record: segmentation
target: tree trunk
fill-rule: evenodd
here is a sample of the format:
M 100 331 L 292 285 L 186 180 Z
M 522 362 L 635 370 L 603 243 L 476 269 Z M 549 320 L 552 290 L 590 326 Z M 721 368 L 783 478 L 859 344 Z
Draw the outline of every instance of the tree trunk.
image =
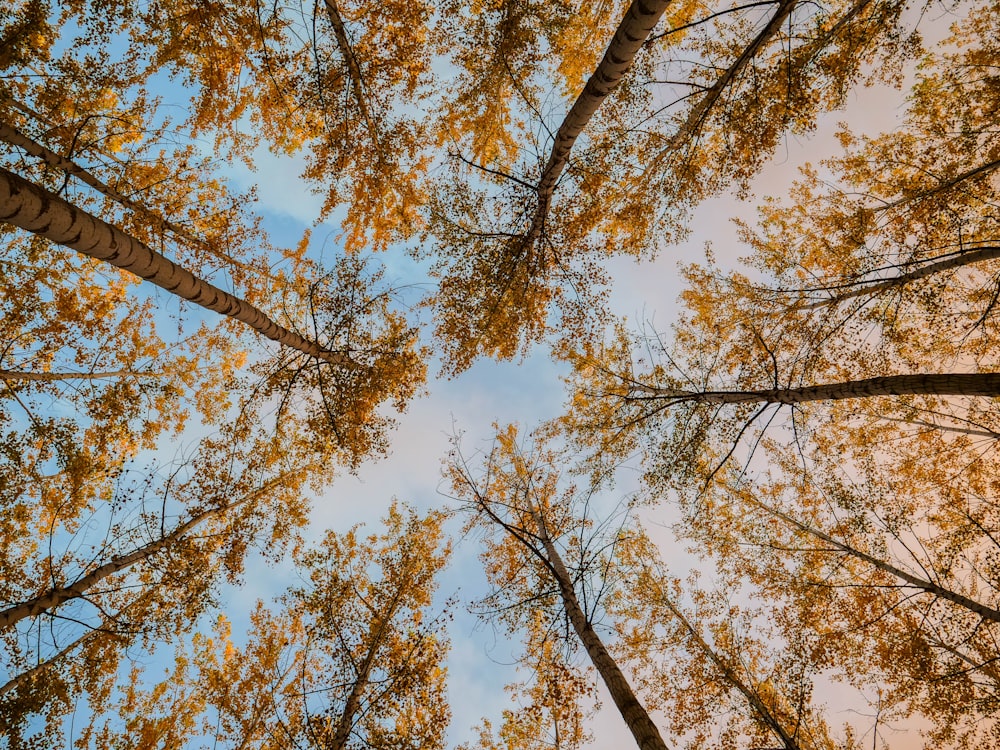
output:
M 382 151 L 377 129 L 365 95 L 362 74 L 348 37 L 346 28 L 335 0 L 325 0 L 324 4 L 327 11 L 327 15 L 333 28 L 336 41 L 347 66 L 352 90 L 359 109 L 379 158 L 382 159 Z
M 632 384 L 628 399 L 664 399 L 679 402 L 692 402 L 716 404 L 761 403 L 795 404 L 814 401 L 908 395 L 967 396 L 1000 397 L 1000 373 L 946 373 L 942 374 L 921 374 L 886 376 L 853 381 L 795 388 L 751 390 L 747 391 L 714 391 L 696 392 Z
M 369 686 L 371 673 L 380 648 L 404 592 L 401 586 L 396 593 L 374 632 L 371 636 L 368 650 L 356 676 L 337 723 L 337 727 L 330 750 L 345 750 L 351 731 L 354 726 L 355 718 L 361 706 L 361 698 Z
M 11 691 L 26 685 L 74 651 L 80 648 L 93 639 L 102 634 L 117 637 L 123 637 L 114 631 L 114 623 L 123 613 L 119 612 L 114 616 L 106 616 L 99 627 L 91 629 L 53 655 L 25 671 L 10 678 L 7 682 L 0 686 L 0 697 Z
M 786 750 L 798 750 L 799 746 L 794 737 L 788 734 L 778 719 L 750 686 L 746 685 L 735 672 L 714 650 L 703 638 L 699 632 L 659 587 L 657 582 L 658 601 L 663 604 L 682 625 L 696 645 L 722 673 L 727 681 L 743 695 L 764 724 L 770 728 L 782 741 Z
M 530 248 L 542 233 L 556 185 L 567 164 L 570 152 L 577 139 L 606 97 L 614 91 L 621 79 L 631 66 L 637 54 L 669 5 L 669 0 L 633 0 L 595 72 L 591 76 L 557 131 L 549 158 L 536 186 L 537 204 L 530 227 L 524 237 L 523 246 Z
M 657 728 L 634 693 L 627 679 L 600 639 L 583 610 L 576 595 L 571 578 L 556 548 L 548 536 L 540 514 L 532 504 L 532 511 L 537 523 L 550 570 L 556 580 L 567 615 L 590 658 L 606 686 L 615 704 L 634 737 L 640 750 L 668 750 Z
M 289 478 L 290 474 L 299 474 L 301 469 L 277 477 L 239 500 L 224 506 L 209 509 L 197 514 L 162 537 L 126 554 L 114 558 L 79 578 L 69 585 L 55 587 L 33 598 L 0 611 L 0 629 L 11 627 L 21 620 L 53 609 L 70 600 L 82 597 L 100 581 L 116 573 L 129 568 L 149 558 L 170 545 L 180 540 L 185 533 L 213 517 L 234 509 L 262 495 Z
M 810 303 L 793 306 L 797 310 L 811 310 L 831 306 L 852 298 L 874 295 L 884 291 L 897 288 L 929 276 L 966 265 L 992 260 L 1000 257 L 1000 246 L 987 246 L 952 254 L 940 260 L 934 261 L 908 272 L 889 279 L 865 283 L 859 282 L 856 287 L 839 292 L 830 298 Z
M 799 0 L 781 0 L 776 11 L 769 22 L 743 50 L 739 56 L 704 94 L 698 104 L 691 109 L 684 123 L 670 140 L 669 146 L 660 152 L 660 156 L 669 156 L 669 152 L 677 148 L 683 140 L 695 136 L 711 110 L 716 104 L 724 91 L 740 72 L 744 68 L 750 63 L 760 50 L 779 30 Z M 660 163 L 659 157 L 655 163 Z
M 72 205 L 58 196 L 0 167 L 0 221 L 4 221 L 137 275 L 168 291 L 205 308 L 243 322 L 270 339 L 332 364 L 351 367 L 357 366 L 347 354 L 331 351 L 274 322 L 255 306 L 201 279 L 117 228 Z
M 0 123 L 0 139 L 42 160 L 46 163 L 75 177 L 104 195 L 136 213 L 160 228 L 193 245 L 198 247 L 232 265 L 255 275 L 263 275 L 262 271 L 247 266 L 226 253 L 217 249 L 205 240 L 196 236 L 188 229 L 159 215 L 144 205 L 128 197 L 73 161 L 50 150 L 9 125 Z
M 129 370 L 115 371 L 75 372 L 31 372 L 0 369 L 0 380 L 50 382 L 72 380 L 86 380 L 109 379 L 132 377 L 138 378 L 157 377 L 166 377 L 165 373 L 128 371 Z

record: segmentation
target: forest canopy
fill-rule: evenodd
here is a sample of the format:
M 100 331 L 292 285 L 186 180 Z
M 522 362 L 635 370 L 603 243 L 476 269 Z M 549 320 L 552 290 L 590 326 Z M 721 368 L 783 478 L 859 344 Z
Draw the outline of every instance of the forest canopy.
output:
M 603 745 L 608 716 L 641 750 L 855 750 L 1000 746 L 1000 366 L 1000 126 L 1000 2 L 649 0 L 593 3 L 523 0 L 257 3 L 13 0 L 0 7 L 0 740 L 4 748 L 441 748 L 535 750 Z M 414 448 L 397 440 L 426 402 L 416 433 L 443 430 L 455 420 L 434 399 L 456 383 L 482 382 L 494 418 L 452 428 L 450 450 L 400 477 L 400 498 L 343 491 L 344 479 Z M 667 320 L 636 318 L 638 277 L 676 297 Z M 284 216 L 265 198 L 279 166 L 296 170 L 293 201 L 309 218 Z M 474 683 L 460 667 L 487 630 L 504 651 Z M 322 522 L 328 506 L 364 508 L 366 522 Z M 727 246 L 704 245 L 705 226 L 734 221 Z M 498 383 L 529 395 L 527 423 Z

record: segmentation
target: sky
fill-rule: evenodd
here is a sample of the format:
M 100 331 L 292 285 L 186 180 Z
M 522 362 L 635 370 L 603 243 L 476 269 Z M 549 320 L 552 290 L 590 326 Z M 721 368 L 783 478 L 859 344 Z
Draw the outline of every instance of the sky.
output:
M 363 464 L 355 474 L 344 474 L 314 500 L 307 538 L 318 539 L 326 528 L 344 531 L 358 523 L 374 529 L 395 497 L 423 511 L 450 505 L 440 468 L 457 433 L 467 457 L 488 449 L 495 424 L 519 423 L 527 431 L 562 413 L 566 397 L 561 380 L 566 368 L 553 362 L 541 346 L 522 361 L 502 362 L 482 360 L 455 378 L 442 378 L 432 362 L 426 395 L 412 402 L 391 439 L 390 456 Z M 837 154 L 836 131 L 842 121 L 867 134 L 893 130 L 901 119 L 905 105 L 902 93 L 883 88 L 853 91 L 846 110 L 822 116 L 815 132 L 805 137 L 787 137 L 751 187 L 751 193 L 744 201 L 726 194 L 704 202 L 693 214 L 690 237 L 648 262 L 616 257 L 605 265 L 613 281 L 608 300 L 612 312 L 665 332 L 676 313 L 680 283 L 678 265 L 700 261 L 709 242 L 721 266 L 730 268 L 745 251 L 737 242 L 732 217 L 753 222 L 756 204 L 765 197 L 785 195 L 800 166 Z M 485 593 L 485 581 L 479 567 L 475 537 L 461 540 L 440 584 L 439 601 L 455 596 L 459 601 L 450 630 L 449 690 L 452 713 L 449 746 L 474 739 L 473 727 L 485 716 L 498 723 L 501 710 L 510 706 L 502 686 L 514 679 L 513 647 L 501 633 L 466 610 L 466 604 Z M 301 178 L 302 160 L 260 152 L 255 173 L 240 163 L 229 166 L 229 177 L 238 189 L 255 187 L 265 228 L 275 243 L 293 245 L 306 230 L 312 228 L 312 251 L 316 258 L 338 254 L 335 221 L 313 226 L 323 202 Z M 234 623 L 234 635 L 239 641 L 239 627 L 257 599 L 270 600 L 293 581 L 289 567 L 268 565 L 259 559 L 250 560 L 242 587 L 222 591 L 222 608 Z M 632 742 L 630 735 L 605 693 L 602 708 L 592 720 L 593 747 L 626 747 Z M 387 263 L 389 280 L 405 283 L 426 283 L 422 268 L 397 249 L 376 259 Z M 833 706 L 832 723 L 849 720 L 855 708 L 847 691 L 834 685 L 823 687 L 819 699 Z M 627 470 L 607 498 L 609 508 L 635 490 Z M 945 33 L 949 19 L 926 18 L 923 28 L 930 39 Z M 671 536 L 650 517 L 650 528 L 668 545 Z M 900 734 L 893 747 L 906 748 L 910 741 Z
M 539 346 L 524 361 L 504 362 L 482 360 L 454 379 L 440 378 L 432 365 L 427 395 L 412 402 L 394 434 L 389 457 L 365 463 L 355 475 L 345 474 L 315 500 L 309 535 L 318 537 L 325 528 L 344 530 L 359 522 L 374 528 L 394 497 L 425 511 L 450 504 L 441 476 L 442 461 L 450 449 L 452 436 L 461 432 L 463 449 L 469 455 L 488 449 L 495 424 L 519 423 L 526 431 L 562 413 L 566 399 L 561 380 L 566 371 Z M 835 135 L 842 121 L 870 135 L 897 127 L 906 105 L 901 92 L 878 88 L 853 91 L 845 110 L 822 116 L 815 132 L 805 137 L 786 137 L 775 155 L 752 183 L 751 194 L 742 200 L 727 194 L 706 201 L 694 211 L 689 238 L 647 262 L 615 257 L 605 265 L 613 280 L 609 295 L 611 309 L 636 325 L 646 324 L 660 331 L 667 331 L 676 312 L 681 285 L 678 266 L 702 260 L 708 242 L 722 267 L 731 267 L 746 250 L 737 242 L 733 217 L 753 222 L 757 203 L 763 198 L 785 196 L 802 163 L 816 163 L 839 152 Z M 491 626 L 466 611 L 465 603 L 485 594 L 485 581 L 479 569 L 475 539 L 462 539 L 441 581 L 440 599 L 456 595 L 461 601 L 450 629 L 449 692 L 453 715 L 449 746 L 474 739 L 473 728 L 485 715 L 498 723 L 501 710 L 511 706 L 501 687 L 514 679 L 514 646 Z M 294 241 L 319 212 L 320 198 L 310 194 L 298 176 L 301 166 L 296 160 L 262 153 L 256 174 L 241 165 L 233 168 L 233 179 L 240 188 L 255 185 L 267 228 Z M 226 596 L 231 613 L 283 590 L 283 571 L 257 564 L 248 569 L 245 587 Z M 591 721 L 594 747 L 627 747 L 633 740 L 602 686 L 598 685 L 602 707 Z M 850 688 L 835 684 L 822 686 L 816 696 L 833 707 L 832 724 L 858 719 Z M 391 275 L 422 281 L 418 266 L 386 256 Z M 335 243 L 336 227 L 326 223 L 314 229 L 314 244 Z M 607 498 L 609 507 L 636 490 L 627 483 L 616 486 Z M 649 528 L 668 545 L 672 538 L 657 518 L 649 518 Z M 905 731 L 893 739 L 901 749 L 908 745 Z

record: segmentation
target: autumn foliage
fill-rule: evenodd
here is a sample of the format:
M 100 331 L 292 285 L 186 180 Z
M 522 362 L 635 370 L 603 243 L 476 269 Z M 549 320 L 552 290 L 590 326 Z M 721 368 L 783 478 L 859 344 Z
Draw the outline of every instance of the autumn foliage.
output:
M 1000 7 L 995 2 L 907 3 L 898 0 L 545 2 L 518 0 L 273 3 L 12 0 L 0 8 L 0 732 L 4 748 L 443 748 L 464 731 L 468 750 L 576 749 L 590 742 L 599 689 L 640 748 L 825 750 L 894 747 L 893 728 L 911 724 L 930 748 L 1000 745 L 1000 511 L 998 507 L 1000 202 Z M 542 346 L 565 375 L 566 413 L 534 430 L 503 426 L 482 457 L 456 438 L 437 507 L 422 513 L 394 500 L 376 528 L 310 529 L 310 509 L 334 479 L 392 451 L 392 430 L 434 371 L 458 377 L 484 358 L 517 359 Z M 509 707 L 498 716 L 453 717 L 449 702 L 449 624 L 459 602 L 439 581 L 458 546 L 474 546 L 490 591 L 466 605 L 518 647 Z M 782 194 L 756 199 L 756 180 L 788 142 L 828 128 L 862 85 L 906 96 L 894 131 L 874 134 L 852 120 L 836 126 L 836 154 L 805 166 Z M 607 303 L 620 263 L 647 264 L 659 255 L 678 259 L 683 283 L 676 317 L 660 329 L 619 319 Z M 337 226 L 333 244 L 300 226 L 294 238 L 235 176 L 279 157 L 298 166 L 302 187 L 319 195 L 315 226 Z M 753 203 L 758 219 L 737 221 L 739 252 L 709 247 L 701 263 L 687 248 L 700 206 L 721 195 Z M 229 611 L 251 565 L 296 578 L 268 601 Z M 630 498 L 613 504 L 628 471 L 639 483 Z M 398 275 L 418 266 L 418 284 Z

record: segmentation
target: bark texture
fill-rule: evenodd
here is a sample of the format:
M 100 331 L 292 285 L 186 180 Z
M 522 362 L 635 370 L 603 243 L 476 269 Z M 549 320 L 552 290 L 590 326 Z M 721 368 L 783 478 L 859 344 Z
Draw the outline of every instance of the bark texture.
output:
M 60 197 L 0 167 L 0 220 L 44 237 L 96 259 L 104 261 L 143 278 L 170 292 L 205 308 L 243 322 L 264 336 L 309 355 L 336 365 L 356 366 L 347 354 L 330 351 L 273 321 L 258 308 L 196 276 L 117 228 L 71 204 Z
M 53 609 L 70 600 L 82 597 L 98 583 L 109 576 L 126 569 L 154 555 L 182 538 L 183 534 L 206 520 L 233 506 L 227 506 L 226 508 L 214 509 L 200 513 L 178 527 L 169 534 L 145 545 L 130 553 L 116 557 L 79 578 L 70 584 L 53 588 L 42 594 L 31 599 L 0 611 L 0 628 L 9 628 L 21 620 Z
M 558 129 L 547 163 L 535 188 L 537 195 L 537 206 L 529 229 L 525 236 L 525 245 L 530 247 L 541 235 L 556 185 L 568 162 L 569 155 L 577 139 L 606 97 L 613 92 L 633 63 L 636 56 L 669 5 L 669 0 L 634 0 L 629 7 L 602 59 Z
M 50 382 L 72 380 L 85 380 L 112 379 L 132 377 L 140 378 L 149 377 L 165 377 L 165 373 L 149 372 L 140 372 L 124 370 L 118 371 L 72 372 L 38 372 L 16 371 L 0 369 L 0 380 L 21 381 Z
M 718 404 L 757 403 L 771 403 L 792 404 L 824 400 L 836 400 L 897 395 L 979 396 L 988 397 L 1000 397 L 1000 373 L 947 373 L 943 374 L 921 374 L 886 376 L 853 381 L 795 388 L 740 391 L 688 391 L 632 384 L 630 398 L 666 399 L 678 402 L 692 402 Z
M 163 536 L 131 552 L 114 558 L 67 585 L 55 587 L 33 598 L 0 611 L 0 629 L 10 627 L 21 620 L 55 608 L 68 601 L 85 596 L 89 590 L 105 578 L 139 563 L 182 539 L 187 532 L 214 517 L 235 509 L 264 495 L 291 478 L 302 473 L 306 469 L 298 469 L 284 474 L 271 480 L 258 489 L 238 500 L 225 505 L 208 509 L 196 514 Z
M 365 658 L 357 670 L 357 674 L 337 723 L 337 727 L 329 750 L 345 750 L 361 707 L 361 700 L 370 683 L 372 670 L 384 640 L 403 595 L 403 591 L 401 587 L 393 597 L 387 612 L 383 613 L 370 636 L 368 649 Z
M 348 36 L 346 27 L 335 0 L 324 0 L 328 18 L 334 31 L 335 39 L 347 66 L 353 94 L 372 141 L 380 158 L 382 156 L 380 143 L 376 126 L 364 92 L 364 85 L 361 70 Z

